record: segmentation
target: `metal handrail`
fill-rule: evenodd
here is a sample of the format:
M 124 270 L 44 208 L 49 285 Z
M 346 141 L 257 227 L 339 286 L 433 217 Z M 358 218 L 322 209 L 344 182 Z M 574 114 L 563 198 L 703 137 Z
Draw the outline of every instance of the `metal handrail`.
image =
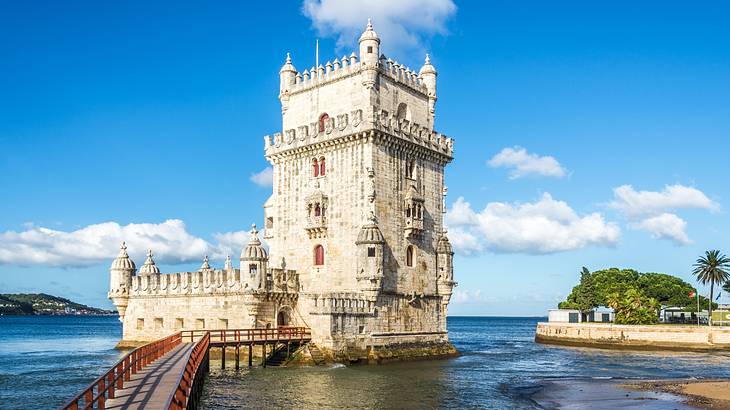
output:
M 195 344 L 185 366 L 179 375 L 176 389 L 172 391 L 168 400 L 168 409 L 173 410 L 187 409 L 192 398 L 193 408 L 197 408 L 197 404 L 202 386 L 202 378 L 204 373 L 200 370 L 207 371 L 209 364 L 209 355 L 210 333 L 206 332 L 202 338 Z
M 93 409 L 95 405 L 99 409 L 105 409 L 106 399 L 114 399 L 116 390 L 122 389 L 125 382 L 130 380 L 131 375 L 135 374 L 145 366 L 167 353 L 182 342 L 182 332 L 177 333 L 139 347 L 131 351 L 121 359 L 108 371 L 94 381 L 85 389 L 60 407 L 64 410 Z

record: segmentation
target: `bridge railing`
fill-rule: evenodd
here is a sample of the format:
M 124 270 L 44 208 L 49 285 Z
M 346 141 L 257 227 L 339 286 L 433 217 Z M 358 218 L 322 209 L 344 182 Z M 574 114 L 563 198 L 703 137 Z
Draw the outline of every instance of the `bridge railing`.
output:
M 191 342 L 203 337 L 206 333 L 210 333 L 210 343 L 220 344 L 221 343 L 229 343 L 233 344 L 240 343 L 249 343 L 281 341 L 303 341 L 311 339 L 311 333 L 309 328 L 303 327 L 277 327 L 279 328 L 243 329 L 191 330 L 185 330 L 181 332 L 183 340 Z
M 186 365 L 182 371 L 178 379 L 177 388 L 170 394 L 168 409 L 173 410 L 187 409 L 191 403 L 193 408 L 196 408 L 199 400 L 202 389 L 204 375 L 209 369 L 209 355 L 210 333 L 206 332 L 193 348 Z
M 146 344 L 131 351 L 120 360 L 108 371 L 93 382 L 84 390 L 64 404 L 61 408 L 73 410 L 82 409 L 105 409 L 106 400 L 115 398 L 116 391 L 122 389 L 125 382 L 130 380 L 131 375 L 135 374 L 145 366 L 167 353 L 182 342 L 182 334 L 178 332 L 165 338 Z

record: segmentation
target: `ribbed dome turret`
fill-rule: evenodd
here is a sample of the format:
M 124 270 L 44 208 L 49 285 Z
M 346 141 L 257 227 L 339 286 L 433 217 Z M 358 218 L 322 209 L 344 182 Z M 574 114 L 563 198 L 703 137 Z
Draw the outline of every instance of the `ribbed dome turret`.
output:
M 424 64 L 419 71 L 419 75 L 423 76 L 425 74 L 437 74 L 437 72 L 435 68 L 431 63 L 429 54 L 426 54 L 425 60 Z
M 126 242 L 122 242 L 119 254 L 116 259 L 115 258 L 111 265 L 111 270 L 129 270 L 136 271 L 136 266 L 134 262 L 130 258 L 127 252 Z
M 297 72 L 296 68 L 294 67 L 291 61 L 291 57 L 289 53 L 287 53 L 287 55 L 285 63 L 280 70 L 280 73 L 287 72 L 293 72 L 295 75 Z
M 361 227 L 356 244 L 377 244 L 385 242 L 384 238 L 377 224 L 377 220 L 372 212 L 367 223 Z
M 205 255 L 203 262 L 199 270 L 200 271 L 206 270 L 210 270 L 211 268 L 209 264 L 209 260 L 207 255 Z
M 269 258 L 266 251 L 258 237 L 258 232 L 254 223 L 251 231 L 251 238 L 249 242 L 246 247 L 242 250 L 240 258 L 242 260 L 265 260 Z
M 139 275 L 147 275 L 160 274 L 160 269 L 156 266 L 154 261 L 152 258 L 153 254 L 150 248 L 147 253 L 147 257 L 143 265 L 139 271 Z
M 453 249 L 448 238 L 444 233 L 443 235 L 441 235 L 438 241 L 436 249 L 437 253 L 442 254 L 453 254 Z
M 365 31 L 364 31 L 359 39 L 359 42 L 362 42 L 366 40 L 375 40 L 379 45 L 380 41 L 379 37 L 377 34 L 373 29 L 372 23 L 370 19 L 368 19 L 368 23 Z

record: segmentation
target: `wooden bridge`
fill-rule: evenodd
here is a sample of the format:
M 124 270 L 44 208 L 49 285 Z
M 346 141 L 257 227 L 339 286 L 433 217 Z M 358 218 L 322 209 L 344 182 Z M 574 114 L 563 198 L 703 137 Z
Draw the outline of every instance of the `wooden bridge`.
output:
M 309 329 L 300 327 L 281 327 L 274 329 L 188 330 L 179 332 L 160 340 L 142 346 L 128 353 L 108 371 L 93 382 L 84 390 L 60 408 L 64 409 L 197 409 L 202 389 L 205 374 L 209 371 L 209 353 L 211 348 L 221 348 L 221 367 L 225 368 L 225 348 L 233 348 L 235 352 L 235 369 L 239 368 L 240 348 L 248 349 L 248 366 L 252 366 L 252 358 L 255 346 L 261 346 L 262 366 L 272 363 L 278 364 L 285 353 L 287 358 L 297 348 L 311 340 Z

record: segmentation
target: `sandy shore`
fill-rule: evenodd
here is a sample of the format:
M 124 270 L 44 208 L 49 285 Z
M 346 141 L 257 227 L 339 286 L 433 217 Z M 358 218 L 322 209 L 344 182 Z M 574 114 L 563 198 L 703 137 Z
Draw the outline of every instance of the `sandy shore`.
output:
M 624 380 L 582 379 L 555 379 L 543 381 L 539 390 L 530 397 L 533 402 L 542 408 L 547 409 L 579 410 L 588 409 L 608 410 L 625 409 L 660 410 L 686 410 L 697 409 L 698 406 L 687 402 L 686 398 L 678 394 L 657 389 L 643 389 Z
M 685 403 L 698 408 L 709 409 L 726 409 L 730 410 L 730 381 L 726 380 L 662 380 L 658 381 L 650 381 L 638 383 L 626 384 L 627 388 L 648 392 L 662 392 L 680 396 L 684 398 Z

